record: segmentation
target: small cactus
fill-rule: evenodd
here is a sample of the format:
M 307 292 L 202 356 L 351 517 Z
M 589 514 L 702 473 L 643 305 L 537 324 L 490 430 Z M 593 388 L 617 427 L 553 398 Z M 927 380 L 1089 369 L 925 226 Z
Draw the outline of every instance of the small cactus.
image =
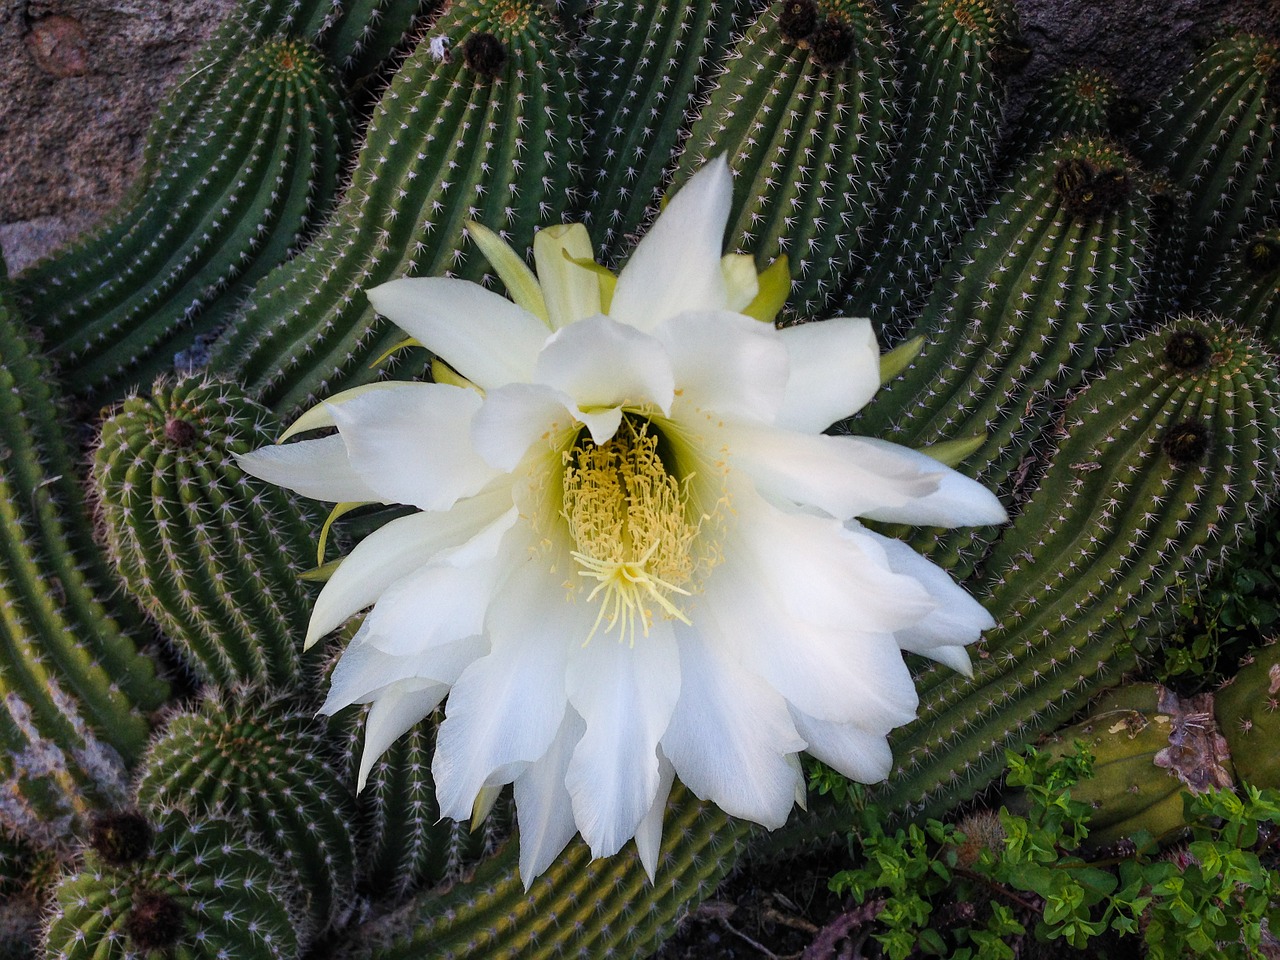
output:
M 150 397 L 132 396 L 103 425 L 93 476 L 108 549 L 119 574 L 201 680 L 229 688 L 238 683 L 287 688 L 306 683 L 301 641 L 310 612 L 311 596 L 301 577 L 321 516 L 278 487 L 259 484 L 242 473 L 233 456 L 275 441 L 281 429 L 274 416 L 235 386 L 196 378 L 173 384 L 157 381 Z
M 1280 229 L 1273 228 L 1237 245 L 1208 282 L 1200 298 L 1203 307 L 1228 317 L 1273 345 L 1280 345 Z
M 1243 665 L 1235 677 L 1218 690 L 1215 697 L 1217 722 L 1229 747 L 1237 775 L 1242 780 L 1260 788 L 1280 789 L 1280 753 L 1276 750 L 1280 741 L 1280 644 L 1273 643 L 1262 648 Z

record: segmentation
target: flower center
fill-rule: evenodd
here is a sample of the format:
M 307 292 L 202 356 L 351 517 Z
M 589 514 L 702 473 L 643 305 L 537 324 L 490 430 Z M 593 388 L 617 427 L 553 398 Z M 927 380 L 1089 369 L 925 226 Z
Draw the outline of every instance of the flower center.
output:
M 600 446 L 585 438 L 565 453 L 562 512 L 577 550 L 570 552 L 581 568 L 578 575 L 595 581 L 587 602 L 599 601 L 600 610 L 586 643 L 592 639 L 603 623 L 606 633 L 617 627 L 619 640 L 634 645 L 637 629 L 647 636 L 657 610 L 667 618 L 690 622 L 678 604 L 699 565 L 693 551 L 701 522 L 690 522 L 688 480 L 679 481 L 669 474 L 658 452 L 659 437 L 650 431 L 650 424 L 627 416 L 612 439 Z

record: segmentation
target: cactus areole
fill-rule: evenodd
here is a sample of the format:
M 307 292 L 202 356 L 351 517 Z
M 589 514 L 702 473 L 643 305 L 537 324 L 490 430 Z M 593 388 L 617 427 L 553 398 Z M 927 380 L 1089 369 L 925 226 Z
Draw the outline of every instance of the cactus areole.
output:
M 346 391 L 307 413 L 285 435 L 334 426 L 338 434 L 260 449 L 239 458 L 247 472 L 322 500 L 405 504 L 420 508 L 368 536 L 342 561 L 316 601 L 306 642 L 313 643 L 357 611 L 374 605 L 334 671 L 325 713 L 371 701 L 360 779 L 393 741 L 448 697 L 432 763 L 441 813 L 460 820 L 481 812 L 497 788 L 514 781 L 524 882 L 530 884 L 579 830 L 595 856 L 610 856 L 633 836 L 650 877 L 656 868 L 664 807 L 674 776 L 730 814 L 777 828 L 805 789 L 797 756 L 804 749 L 857 780 L 880 781 L 892 768 L 886 734 L 914 717 L 918 699 L 901 651 L 913 651 L 967 672 L 966 648 L 993 620 L 947 574 L 900 543 L 865 529 L 859 518 L 942 526 L 1002 523 L 1006 511 L 988 490 L 922 454 L 882 441 L 822 432 L 866 403 L 879 386 L 879 355 L 869 320 L 842 318 L 779 329 L 771 322 L 787 297 L 786 268 L 758 273 L 749 256 L 721 256 L 732 197 L 729 165 L 717 157 L 677 192 L 617 277 L 596 264 L 584 226 L 544 229 L 534 240 L 536 274 L 497 235 L 474 223 L 469 229 L 513 299 L 449 278 L 399 279 L 367 291 L 372 305 L 440 359 L 435 383 L 382 383 Z

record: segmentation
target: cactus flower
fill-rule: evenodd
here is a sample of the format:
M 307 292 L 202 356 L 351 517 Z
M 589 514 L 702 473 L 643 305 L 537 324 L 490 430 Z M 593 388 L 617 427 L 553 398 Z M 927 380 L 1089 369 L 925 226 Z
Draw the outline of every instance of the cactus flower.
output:
M 729 168 L 722 158 L 706 165 L 675 195 L 616 277 L 595 263 L 582 225 L 543 230 L 534 246 L 535 273 L 495 235 L 474 224 L 470 230 L 512 298 L 454 278 L 399 279 L 367 291 L 371 304 L 444 362 L 434 383 L 383 383 L 351 390 L 308 412 L 289 433 L 336 426 L 335 434 L 262 449 L 240 458 L 247 472 L 312 497 L 335 502 L 397 503 L 419 508 L 368 536 L 341 562 L 317 599 L 306 640 L 309 645 L 360 610 L 373 606 L 335 668 L 324 712 L 371 702 L 359 780 L 395 739 L 445 701 L 432 768 L 442 814 L 464 820 L 500 786 L 513 783 L 526 885 L 580 832 L 596 857 L 614 854 L 632 837 L 649 876 L 656 871 L 665 803 L 674 777 L 733 815 L 776 829 L 805 794 L 798 754 L 805 750 L 857 781 L 876 782 L 891 773 L 887 732 L 914 718 L 918 699 L 902 650 L 968 670 L 967 644 L 993 623 L 983 608 L 941 570 L 903 544 L 863 527 L 861 519 L 944 526 L 1002 523 L 1007 515 L 991 492 L 919 452 L 875 439 L 822 432 L 869 401 L 880 384 L 877 344 L 868 320 L 841 318 L 779 329 L 770 322 L 785 296 L 785 271 L 758 273 L 749 257 L 721 255 L 732 190 Z

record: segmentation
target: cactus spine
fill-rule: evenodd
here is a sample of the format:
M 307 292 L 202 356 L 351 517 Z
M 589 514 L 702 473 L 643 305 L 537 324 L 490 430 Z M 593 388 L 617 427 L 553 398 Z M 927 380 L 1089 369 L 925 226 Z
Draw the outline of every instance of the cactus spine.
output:
M 29 315 L 41 318 L 47 348 L 72 390 L 112 396 L 173 366 L 172 354 L 215 326 L 247 287 L 292 250 L 311 221 L 324 213 L 336 188 L 347 121 L 333 79 L 314 50 L 298 41 L 273 39 L 241 54 L 223 85 L 170 156 L 164 170 L 129 213 L 71 249 L 36 266 L 21 278 L 18 293 Z
M 433 29 L 450 55 L 437 58 L 430 43 L 420 43 L 398 72 L 375 109 L 346 197 L 326 229 L 301 255 L 262 281 L 248 309 L 218 345 L 212 365 L 244 382 L 253 395 L 283 415 L 341 389 L 373 378 L 368 366 L 402 337 L 388 324 L 376 322 L 362 290 L 397 276 L 445 273 L 478 281 L 487 270 L 481 256 L 462 242 L 467 220 L 476 220 L 500 231 L 516 249 L 527 249 L 535 227 L 559 221 L 580 136 L 574 111 L 577 94 L 572 66 L 539 5 L 529 0 L 459 0 Z
M 879 10 L 866 0 L 843 0 L 816 7 L 811 29 L 799 29 L 774 4 L 764 10 L 735 47 L 691 131 L 675 177 L 678 186 L 709 158 L 725 153 L 737 177 L 729 222 L 728 248 L 755 255 L 760 267 L 786 253 L 793 281 L 788 310 L 807 317 L 838 292 L 870 224 L 871 212 L 886 177 L 886 163 L 896 131 L 891 41 Z
M 1056 75 L 1034 91 L 1005 152 L 1017 159 L 1044 143 L 1066 135 L 1087 137 L 1124 139 L 1133 129 L 1140 117 L 1137 105 L 1122 95 L 1111 78 L 1098 70 L 1086 67 L 1073 67 Z
M 1273 345 L 1280 344 L 1280 230 L 1274 228 L 1236 246 L 1210 280 L 1201 296 L 1203 306 L 1232 319 Z
M 238 467 L 233 456 L 275 441 L 281 426 L 269 411 L 245 397 L 237 386 L 190 378 L 175 385 L 157 382 L 151 398 L 132 397 L 103 425 L 101 443 L 95 454 L 94 480 L 109 551 L 121 577 L 201 679 L 228 688 L 237 684 L 264 684 L 277 688 L 300 687 L 305 680 L 300 646 L 310 612 L 310 592 L 300 580 L 321 517 L 281 489 L 249 480 Z

